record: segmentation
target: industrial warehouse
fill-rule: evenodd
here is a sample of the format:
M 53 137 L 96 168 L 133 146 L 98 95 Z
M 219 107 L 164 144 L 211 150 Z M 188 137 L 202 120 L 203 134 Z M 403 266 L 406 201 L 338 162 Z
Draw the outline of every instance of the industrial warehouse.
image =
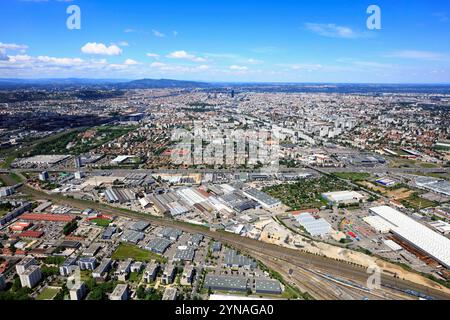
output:
M 385 220 L 388 224 L 390 231 L 396 236 L 424 253 L 429 255 L 447 268 L 450 268 L 450 239 L 447 238 L 439 234 L 404 214 L 387 206 L 381 206 L 369 209 L 371 213 Z

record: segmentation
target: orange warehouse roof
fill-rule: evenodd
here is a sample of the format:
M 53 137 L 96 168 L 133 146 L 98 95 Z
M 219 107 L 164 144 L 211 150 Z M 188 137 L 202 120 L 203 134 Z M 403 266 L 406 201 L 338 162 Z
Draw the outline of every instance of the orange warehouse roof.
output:
M 68 215 L 45 214 L 44 214 L 24 214 L 19 218 L 23 220 L 38 221 L 44 221 L 63 222 L 70 222 L 74 220 L 75 218 L 74 216 Z

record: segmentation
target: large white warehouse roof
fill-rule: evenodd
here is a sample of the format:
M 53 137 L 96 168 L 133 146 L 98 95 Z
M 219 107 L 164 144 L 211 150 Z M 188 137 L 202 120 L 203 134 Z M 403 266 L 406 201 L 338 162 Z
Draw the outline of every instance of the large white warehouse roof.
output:
M 417 247 L 419 249 L 433 257 L 446 267 L 450 269 L 450 240 L 447 238 L 435 232 L 424 225 L 416 221 L 404 214 L 394 209 L 387 206 L 373 207 L 369 210 L 374 214 L 381 217 L 392 225 L 391 230 L 396 235 Z

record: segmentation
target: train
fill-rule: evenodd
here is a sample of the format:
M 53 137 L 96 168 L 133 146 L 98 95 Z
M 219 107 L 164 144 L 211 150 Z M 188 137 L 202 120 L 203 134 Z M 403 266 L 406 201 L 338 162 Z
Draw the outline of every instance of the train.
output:
M 418 292 L 414 290 L 408 289 L 400 289 L 394 286 L 387 284 L 383 284 L 383 286 L 391 289 L 405 293 L 409 295 L 414 296 L 420 299 L 421 300 L 435 300 L 434 298 L 423 293 Z

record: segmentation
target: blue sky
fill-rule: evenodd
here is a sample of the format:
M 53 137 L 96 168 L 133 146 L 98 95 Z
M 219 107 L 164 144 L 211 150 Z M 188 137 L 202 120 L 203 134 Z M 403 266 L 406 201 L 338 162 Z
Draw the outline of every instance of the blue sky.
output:
M 139 78 L 166 78 L 213 81 L 400 83 L 450 83 L 450 1 L 438 0 L 269 0 L 167 0 L 163 1 L 113 0 L 0 0 L 0 77 L 43 78 L 77 77 L 134 79 Z M 368 5 L 377 4 L 381 10 L 382 30 L 368 30 L 366 25 Z M 71 5 L 78 5 L 81 10 L 81 30 L 68 30 L 66 8 Z

